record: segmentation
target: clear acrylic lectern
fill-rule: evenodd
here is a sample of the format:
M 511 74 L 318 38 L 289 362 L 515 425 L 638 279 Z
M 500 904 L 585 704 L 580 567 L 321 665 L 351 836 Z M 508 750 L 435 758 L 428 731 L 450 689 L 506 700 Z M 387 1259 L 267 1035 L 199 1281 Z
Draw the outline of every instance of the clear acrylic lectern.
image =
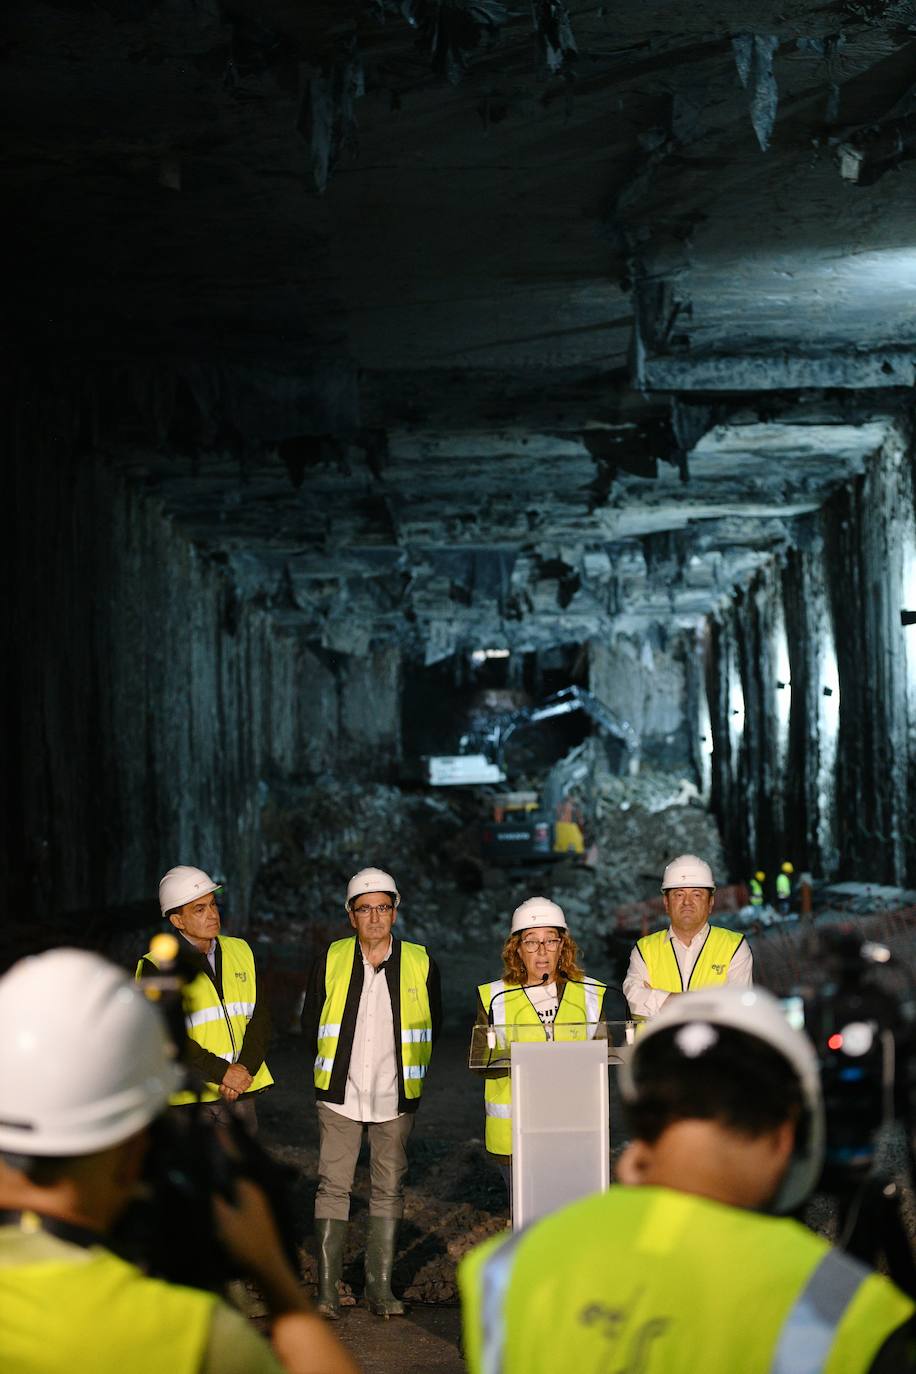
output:
M 469 1068 L 480 1070 L 509 1070 L 512 1080 L 512 1222 L 516 1230 L 547 1213 L 588 1194 L 607 1189 L 610 1182 L 608 1063 L 618 1064 L 628 1054 L 631 1035 L 625 1022 L 584 1022 L 555 1026 L 556 1039 L 547 1040 L 541 1025 L 476 1025 L 472 1034 Z

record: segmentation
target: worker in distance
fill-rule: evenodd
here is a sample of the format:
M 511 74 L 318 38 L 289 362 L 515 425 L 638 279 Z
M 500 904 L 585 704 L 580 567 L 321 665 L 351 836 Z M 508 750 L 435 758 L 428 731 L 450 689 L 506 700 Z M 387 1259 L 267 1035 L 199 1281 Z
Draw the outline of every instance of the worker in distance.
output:
M 911 1374 L 916 1368 L 916 1309 L 912 1300 L 890 1282 L 785 1215 L 798 1209 L 817 1183 L 824 1155 L 824 1109 L 817 1057 L 808 1037 L 790 1027 L 775 999 L 762 990 L 717 987 L 674 999 L 645 1027 L 620 1073 L 633 1138 L 618 1164 L 618 1184 L 548 1215 L 510 1238 L 494 1238 L 470 1252 L 459 1269 L 468 1374 L 553 1374 L 559 1353 L 574 1369 L 670 1374 Z
M 710 866 L 696 855 L 684 854 L 672 860 L 665 868 L 661 886 L 668 928 L 641 937 L 631 952 L 623 990 L 634 1019 L 641 1022 L 657 1014 L 673 998 L 684 992 L 728 984 L 737 987 L 751 987 L 754 960 L 744 935 L 709 923 L 715 899 L 715 884 Z
M 149 1277 L 112 1250 L 112 1234 L 144 1183 L 145 1167 L 162 1145 L 154 1130 L 181 1078 L 163 1019 L 133 981 L 108 962 L 86 951 L 57 949 L 21 961 L 0 979 L 0 1364 L 4 1374 L 57 1374 L 69 1368 L 106 1374 L 358 1374 L 357 1366 L 312 1307 L 286 1259 L 266 1197 L 252 1181 L 238 1178 L 234 1200 L 212 1199 L 219 1241 L 262 1291 L 270 1315 L 272 1348 L 241 1315 L 210 1292 Z

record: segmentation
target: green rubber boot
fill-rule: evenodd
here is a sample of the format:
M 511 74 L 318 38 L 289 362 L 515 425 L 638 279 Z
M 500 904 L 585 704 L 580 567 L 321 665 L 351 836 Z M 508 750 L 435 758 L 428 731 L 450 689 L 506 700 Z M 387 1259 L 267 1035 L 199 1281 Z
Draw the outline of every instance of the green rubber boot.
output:
M 369 1216 L 365 1263 L 365 1294 L 367 1305 L 373 1314 L 384 1317 L 406 1315 L 405 1305 L 394 1296 L 390 1286 L 398 1231 L 400 1223 L 399 1218 Z
M 344 1246 L 348 1224 L 347 1220 L 316 1218 L 314 1224 L 318 1247 L 318 1288 L 317 1311 L 331 1321 L 340 1320 L 341 1308 L 337 1282 L 342 1276 Z

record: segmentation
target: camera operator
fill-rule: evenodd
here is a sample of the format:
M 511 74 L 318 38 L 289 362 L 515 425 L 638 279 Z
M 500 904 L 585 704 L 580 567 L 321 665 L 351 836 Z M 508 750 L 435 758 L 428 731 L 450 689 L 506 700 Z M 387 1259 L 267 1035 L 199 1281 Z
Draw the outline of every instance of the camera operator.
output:
M 621 1077 L 633 1138 L 617 1167 L 620 1185 L 555 1212 L 513 1237 L 486 1242 L 465 1258 L 460 1269 L 467 1366 L 471 1374 L 497 1369 L 503 1374 L 553 1374 L 559 1351 L 571 1368 L 655 1371 L 669 1374 L 903 1374 L 916 1369 L 915 1304 L 894 1285 L 784 1215 L 799 1207 L 817 1183 L 824 1152 L 824 1115 L 817 1059 L 810 1041 L 787 1023 L 775 998 L 759 990 L 719 987 L 677 998 L 646 1026 Z
M 172 1050 L 160 1015 L 121 971 L 92 953 L 61 948 L 21 961 L 0 979 L 0 1329 L 0 1366 L 5 1374 L 53 1374 L 74 1367 L 91 1374 L 280 1374 L 357 1374 L 357 1366 L 311 1307 L 284 1255 L 270 1209 L 258 1186 L 238 1179 L 233 1202 L 214 1198 L 219 1242 L 261 1288 L 272 1318 L 272 1349 L 243 1318 L 212 1293 L 148 1277 L 110 1248 L 115 1227 L 143 1186 L 145 1158 L 152 1145 L 150 1129 L 179 1083 Z

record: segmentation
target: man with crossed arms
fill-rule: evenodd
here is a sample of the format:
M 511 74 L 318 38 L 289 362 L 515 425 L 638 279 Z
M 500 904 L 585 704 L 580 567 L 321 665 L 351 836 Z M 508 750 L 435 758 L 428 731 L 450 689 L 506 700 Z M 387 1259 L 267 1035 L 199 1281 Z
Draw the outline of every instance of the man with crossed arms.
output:
M 752 953 L 743 935 L 709 923 L 715 896 L 715 885 L 710 866 L 696 855 L 684 854 L 671 861 L 665 869 L 661 887 L 669 927 L 640 938 L 632 950 L 623 989 L 633 1017 L 638 1021 L 654 1017 L 672 998 L 685 992 L 725 984 L 748 988 L 752 983 Z

